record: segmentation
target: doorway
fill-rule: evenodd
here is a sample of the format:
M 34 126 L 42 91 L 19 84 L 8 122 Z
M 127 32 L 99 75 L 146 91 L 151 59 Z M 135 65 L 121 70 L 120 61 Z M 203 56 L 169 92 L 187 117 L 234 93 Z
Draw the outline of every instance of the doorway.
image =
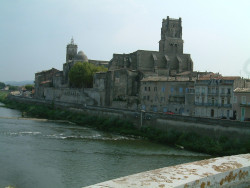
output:
M 211 109 L 211 117 L 214 117 L 214 109 Z

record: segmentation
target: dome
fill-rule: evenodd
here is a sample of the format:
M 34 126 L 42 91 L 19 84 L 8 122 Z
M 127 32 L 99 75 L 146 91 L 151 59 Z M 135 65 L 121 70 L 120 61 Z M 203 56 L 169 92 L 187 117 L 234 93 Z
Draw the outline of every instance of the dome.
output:
M 83 51 L 79 51 L 78 54 L 77 54 L 75 59 L 78 60 L 86 62 L 88 62 L 88 58 L 87 57 L 84 53 Z

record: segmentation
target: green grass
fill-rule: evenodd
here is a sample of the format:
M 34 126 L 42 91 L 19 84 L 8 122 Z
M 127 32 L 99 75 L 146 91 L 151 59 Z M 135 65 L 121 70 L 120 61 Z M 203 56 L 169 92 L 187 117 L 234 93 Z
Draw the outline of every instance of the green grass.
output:
M 179 145 L 183 146 L 187 150 L 210 154 L 210 155 L 219 156 L 238 154 L 250 152 L 250 139 L 246 139 L 242 138 L 234 139 L 228 137 L 222 136 L 217 138 L 206 136 L 202 136 L 198 134 L 194 133 L 186 132 L 180 132 L 173 130 L 167 132 L 148 127 L 144 127 L 138 130 L 135 125 L 129 121 L 123 119 L 115 118 L 111 118 L 88 115 L 81 113 L 77 113 L 60 109 L 54 108 L 54 105 L 49 106 L 37 105 L 25 104 L 14 101 L 8 100 L 5 93 L 0 92 L 0 102 L 5 103 L 6 107 L 17 109 L 23 112 L 31 117 L 44 118 L 55 120 L 65 120 L 73 122 L 81 126 L 86 126 L 95 128 L 99 130 L 124 135 L 139 136 L 152 141 L 155 142 L 173 146 Z

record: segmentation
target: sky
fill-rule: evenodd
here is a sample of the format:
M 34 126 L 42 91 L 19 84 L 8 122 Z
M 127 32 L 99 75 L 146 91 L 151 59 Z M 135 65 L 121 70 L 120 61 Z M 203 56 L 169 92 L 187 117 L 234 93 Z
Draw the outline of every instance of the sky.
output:
M 78 50 L 82 50 L 88 57 L 89 59 L 110 61 L 114 53 L 131 53 L 137 50 L 150 50 L 159 51 L 158 43 L 160 39 L 162 19 L 168 16 L 171 18 L 182 18 L 182 35 L 184 42 L 184 53 L 190 54 L 193 61 L 195 71 L 207 71 L 218 72 L 225 76 L 241 76 L 246 78 L 250 77 L 250 0 L 213 0 L 207 1 L 191 0 L 97 0 L 0 0 L 0 82 L 9 81 L 15 81 L 34 80 L 35 73 L 53 68 L 61 70 L 66 57 L 66 46 L 70 41 L 72 36 L 78 46 Z

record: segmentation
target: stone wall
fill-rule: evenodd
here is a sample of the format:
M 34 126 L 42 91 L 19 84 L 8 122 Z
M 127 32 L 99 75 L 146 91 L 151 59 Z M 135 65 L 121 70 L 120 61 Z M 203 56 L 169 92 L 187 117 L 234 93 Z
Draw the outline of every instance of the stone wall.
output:
M 182 187 L 185 188 L 190 187 L 194 188 L 217 187 L 222 187 L 226 188 L 233 187 L 249 187 L 250 183 L 250 154 L 243 154 L 241 155 L 229 156 L 209 159 L 205 160 L 199 161 L 168 167 L 153 170 L 111 180 L 94 185 L 88 186 L 88 188 L 111 187 L 174 187 L 178 188 Z
M 39 95 L 40 96 L 44 96 L 41 98 L 47 101 L 54 101 L 66 103 L 73 103 L 83 105 L 97 105 L 95 106 L 101 105 L 100 93 L 99 93 L 97 89 L 90 88 L 84 89 L 63 88 L 56 88 L 50 87 L 46 87 L 44 88 L 39 88 L 41 89 L 36 92 L 40 92 Z
M 174 130 L 188 132 L 195 132 L 201 135 L 206 136 L 229 136 L 229 138 L 239 138 L 237 139 L 245 138 L 249 138 L 250 132 L 250 122 L 243 122 L 228 120 L 220 120 L 216 119 L 195 117 L 191 116 L 171 115 L 167 115 L 160 113 L 149 113 L 147 112 L 143 114 L 142 126 L 150 126 L 159 129 L 163 131 L 170 130 Z M 44 104 L 51 105 L 52 103 L 56 106 L 69 109 L 70 110 L 74 109 L 75 110 L 83 113 L 87 113 L 91 115 L 95 115 L 107 117 L 118 117 L 124 119 L 128 119 L 140 128 L 141 124 L 140 111 L 134 110 L 122 109 L 108 108 L 97 106 L 88 106 L 88 102 L 86 106 L 83 102 L 78 104 L 70 102 L 70 100 L 64 102 L 56 100 L 47 100 L 26 98 L 20 97 L 10 96 L 10 99 L 15 100 L 26 103 L 31 103 Z

